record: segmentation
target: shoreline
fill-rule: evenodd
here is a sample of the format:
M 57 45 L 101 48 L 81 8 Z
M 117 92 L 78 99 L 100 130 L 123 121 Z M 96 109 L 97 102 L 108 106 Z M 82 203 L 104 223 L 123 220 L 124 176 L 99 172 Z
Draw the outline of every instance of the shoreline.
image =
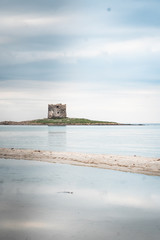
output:
M 17 122 L 9 121 L 11 122 L 5 121 L 4 122 L 0 122 L 0 125 L 3 126 L 129 126 L 136 125 L 141 126 L 145 124 L 129 124 L 113 123 L 97 123 L 99 122 L 95 123 L 36 123 L 32 122 L 34 123 L 27 121 L 29 122 Z
M 109 123 L 69 123 L 65 124 L 61 123 L 26 123 L 12 122 L 8 123 L 4 122 L 0 122 L 0 126 L 49 126 L 47 127 L 54 126 L 144 126 L 147 124 L 123 124 L 119 123 L 115 124 Z
M 23 125 L 40 126 L 71 126 L 69 125 L 78 126 L 99 126 L 123 126 L 142 125 L 144 124 L 138 124 L 120 123 L 108 121 L 104 121 L 85 119 L 87 118 L 71 118 L 65 117 L 67 118 L 62 118 L 46 119 L 48 118 L 40 119 L 31 120 L 21 121 L 2 121 L 1 120 L 0 125 Z
M 0 148 L 0 158 L 3 159 L 31 160 L 52 163 L 68 164 L 73 165 L 80 166 L 93 167 L 113 170 L 127 172 L 136 173 L 155 176 L 160 176 L 160 159 L 158 158 L 134 156 L 121 156 L 117 155 L 97 154 L 80 153 L 70 152 L 58 152 L 38 150 L 25 149 L 7 148 Z

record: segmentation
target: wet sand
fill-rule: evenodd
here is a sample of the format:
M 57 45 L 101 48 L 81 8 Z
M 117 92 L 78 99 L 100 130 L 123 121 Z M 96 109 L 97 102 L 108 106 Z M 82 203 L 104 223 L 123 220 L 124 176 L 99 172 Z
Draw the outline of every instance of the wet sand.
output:
M 135 156 L 121 156 L 117 155 L 97 154 L 90 154 L 70 152 L 57 152 L 38 150 L 23 149 L 7 148 L 0 148 L 0 158 L 9 159 L 20 159 L 27 160 L 42 161 L 52 163 L 70 164 L 73 165 L 91 167 L 101 168 L 127 172 L 137 173 L 156 176 L 160 176 L 160 159 L 156 158 Z

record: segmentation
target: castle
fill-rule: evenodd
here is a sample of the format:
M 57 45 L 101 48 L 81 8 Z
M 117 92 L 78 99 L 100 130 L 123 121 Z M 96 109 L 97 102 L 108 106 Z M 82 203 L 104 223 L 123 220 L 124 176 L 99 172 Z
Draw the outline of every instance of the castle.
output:
M 61 118 L 65 118 L 67 117 L 66 110 L 66 104 L 48 104 L 48 119 Z

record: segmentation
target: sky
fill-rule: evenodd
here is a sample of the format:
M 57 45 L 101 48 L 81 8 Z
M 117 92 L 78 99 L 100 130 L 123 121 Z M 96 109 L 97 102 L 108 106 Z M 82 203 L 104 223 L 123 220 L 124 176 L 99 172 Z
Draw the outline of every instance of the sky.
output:
M 67 105 L 67 116 L 119 122 L 124 123 L 160 123 L 160 4 L 160 0 L 37 0 L 0 0 L 0 121 L 9 120 L 15 121 L 47 118 L 48 104 L 62 103 Z

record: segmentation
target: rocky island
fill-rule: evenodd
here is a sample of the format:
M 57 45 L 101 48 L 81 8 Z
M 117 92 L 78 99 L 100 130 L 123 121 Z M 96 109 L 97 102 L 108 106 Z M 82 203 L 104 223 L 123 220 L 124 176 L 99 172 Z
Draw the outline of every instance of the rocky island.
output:
M 4 121 L 0 122 L 0 125 L 41 125 L 56 126 L 75 125 L 134 125 L 132 124 L 124 124 L 115 122 L 105 121 L 90 120 L 85 118 L 69 118 L 67 117 L 66 104 L 61 104 L 48 104 L 48 118 L 31 120 L 23 121 Z M 140 125 L 142 124 L 137 124 Z
M 83 118 L 59 118 L 51 119 L 45 118 L 43 119 L 30 120 L 24 121 L 4 121 L 0 122 L 0 125 L 46 125 L 50 126 L 55 125 L 55 126 L 72 125 L 125 125 L 115 122 L 101 121 L 91 120 Z

